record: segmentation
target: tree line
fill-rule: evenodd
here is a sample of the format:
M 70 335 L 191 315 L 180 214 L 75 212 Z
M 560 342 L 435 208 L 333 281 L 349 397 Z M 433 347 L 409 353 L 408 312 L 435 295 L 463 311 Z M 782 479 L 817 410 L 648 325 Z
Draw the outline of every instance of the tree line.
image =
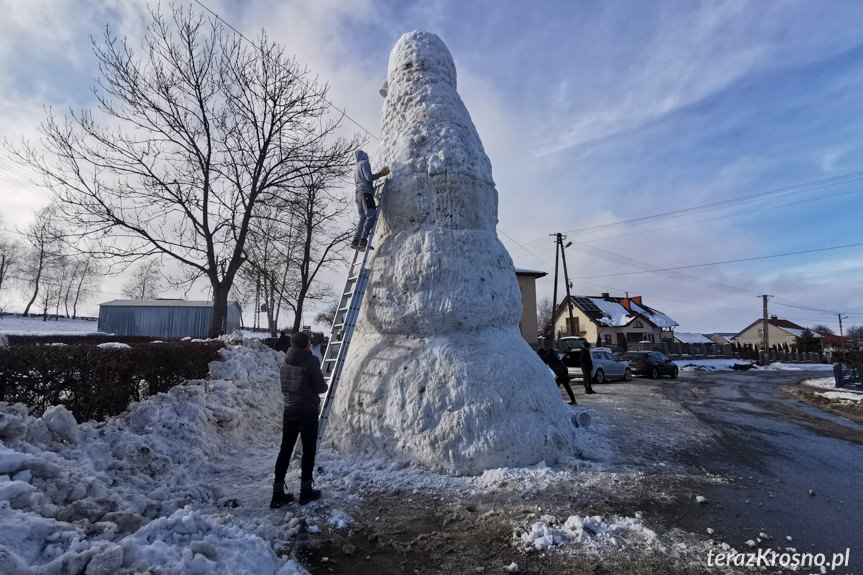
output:
M 320 271 L 342 262 L 338 247 L 350 234 L 336 223 L 348 204 L 332 191 L 351 172 L 353 152 L 364 143 L 359 135 L 339 136 L 343 115 L 334 113 L 324 85 L 262 32 L 251 41 L 190 7 L 171 6 L 167 14 L 153 7 L 141 46 L 136 46 L 107 27 L 102 38 L 92 43 L 100 74 L 94 87 L 95 107 L 58 114 L 48 108 L 37 141 L 5 142 L 5 148 L 16 160 L 36 173 L 54 200 L 15 241 L 4 235 L 0 265 L 0 290 L 7 290 L 6 276 L 33 291 L 24 315 L 35 305 L 46 314 L 69 306 L 74 317 L 77 304 L 96 292 L 101 277 L 121 270 L 132 271 L 123 293 L 132 300 L 156 297 L 165 283 L 188 290 L 200 280 L 207 284 L 214 304 L 209 336 L 221 335 L 229 298 L 247 301 L 255 294 L 256 311 L 265 310 L 271 334 L 282 310 L 294 312 L 293 330 L 298 330 L 308 302 L 331 296 L 317 280 Z

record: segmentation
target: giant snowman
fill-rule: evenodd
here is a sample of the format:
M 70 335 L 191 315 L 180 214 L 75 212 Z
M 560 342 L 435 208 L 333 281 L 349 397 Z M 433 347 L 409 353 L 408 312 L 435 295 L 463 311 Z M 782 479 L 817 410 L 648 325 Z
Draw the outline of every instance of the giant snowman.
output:
M 498 199 L 489 162 L 470 116 L 456 90 L 456 69 L 448 49 L 437 35 L 416 30 L 401 37 L 391 52 L 387 75 L 380 147 L 371 160 L 377 167 L 388 165 L 392 171 L 381 202 L 381 216 L 376 230 L 369 283 L 330 418 L 328 437 L 341 452 L 382 456 L 455 475 L 478 474 L 489 468 L 527 466 L 544 460 L 550 463 L 575 452 L 574 426 L 551 373 L 520 335 L 521 298 L 511 258 L 496 236 Z

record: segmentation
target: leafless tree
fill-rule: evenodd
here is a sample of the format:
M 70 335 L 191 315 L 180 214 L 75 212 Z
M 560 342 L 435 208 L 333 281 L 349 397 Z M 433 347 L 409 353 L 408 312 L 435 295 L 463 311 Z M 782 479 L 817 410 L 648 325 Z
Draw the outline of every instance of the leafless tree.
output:
M 349 239 L 352 232 L 339 227 L 339 217 L 348 207 L 345 199 L 332 193 L 329 188 L 333 178 L 318 174 L 304 177 L 301 186 L 292 192 L 281 209 L 274 210 L 270 217 L 252 228 L 246 254 L 249 264 L 249 281 L 255 281 L 266 299 L 269 327 L 272 334 L 282 306 L 289 308 L 293 314 L 293 324 L 290 330 L 295 332 L 301 330 L 304 310 L 309 302 L 324 299 L 332 293 L 332 288 L 317 281 L 320 272 L 344 261 L 343 252 L 333 248 Z
M 350 153 L 359 147 L 360 140 L 334 137 L 342 117 L 328 119 L 331 106 L 326 99 L 327 89 L 263 34 L 249 44 L 214 19 L 209 19 L 189 8 L 172 7 L 167 17 L 154 9 L 140 54 L 107 27 L 102 43 L 93 42 L 101 76 L 94 91 L 99 102 L 96 110 L 72 111 L 60 118 L 50 112 L 41 126 L 40 144 L 6 145 L 19 160 L 39 172 L 71 220 L 80 223 L 84 234 L 104 240 L 99 248 L 102 256 L 130 261 L 155 255 L 178 261 L 189 284 L 203 277 L 210 285 L 214 309 L 208 335 L 220 335 L 226 318 L 228 294 L 241 267 L 251 225 L 263 210 L 284 200 L 281 195 L 292 191 L 305 176 L 343 174 L 351 164 Z
M 825 334 L 834 334 L 833 330 L 827 326 L 822 324 L 818 324 L 811 328 L 812 333 Z
M 58 211 L 57 206 L 53 204 L 38 211 L 35 220 L 24 230 L 19 232 L 27 245 L 21 263 L 20 278 L 26 290 L 32 290 L 32 294 L 22 314 L 25 318 L 29 315 L 31 307 L 40 295 L 40 290 L 43 286 L 43 280 L 61 254 L 58 249 L 59 240 L 62 236 L 57 219 Z
M 17 268 L 20 260 L 20 255 L 23 249 L 18 242 L 12 239 L 4 233 L 0 232 L 0 294 L 2 294 L 3 287 L 9 285 L 9 279 L 12 279 L 17 272 Z
M 138 264 L 132 271 L 131 275 L 122 286 L 122 295 L 128 299 L 135 300 L 153 299 L 157 298 L 164 287 L 161 272 L 161 263 L 155 259 L 149 259 Z
M 548 329 L 551 329 L 551 325 L 553 314 L 553 303 L 551 297 L 545 297 L 537 305 L 537 322 L 538 328 L 544 332 Z
M 77 308 L 78 304 L 88 299 L 98 292 L 98 282 L 102 269 L 99 263 L 90 252 L 72 256 L 69 271 L 63 294 L 66 317 L 77 318 Z

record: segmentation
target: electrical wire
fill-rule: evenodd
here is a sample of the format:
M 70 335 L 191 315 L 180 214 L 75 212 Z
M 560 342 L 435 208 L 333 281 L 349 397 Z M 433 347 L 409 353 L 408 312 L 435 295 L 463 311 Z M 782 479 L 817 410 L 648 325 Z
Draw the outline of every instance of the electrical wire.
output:
M 374 139 L 379 141 L 379 137 L 350 116 L 344 109 L 340 109 L 331 101 L 321 94 L 320 97 L 329 106 L 337 111 Z M 200 6 L 228 27 L 248 43 L 254 47 L 254 43 L 241 32 L 217 13 L 212 10 L 200 0 L 193 0 Z M 301 77 L 297 75 L 297 79 L 309 89 L 314 89 Z

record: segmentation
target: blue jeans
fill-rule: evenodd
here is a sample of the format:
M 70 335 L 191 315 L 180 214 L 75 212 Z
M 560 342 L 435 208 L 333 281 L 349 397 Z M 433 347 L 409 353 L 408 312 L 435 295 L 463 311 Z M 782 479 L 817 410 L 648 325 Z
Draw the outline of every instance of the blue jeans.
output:
M 356 193 L 355 199 L 359 215 L 359 220 L 356 231 L 353 239 L 355 243 L 361 239 L 367 239 L 373 226 L 374 226 L 378 216 L 378 210 L 374 204 L 374 199 L 368 200 L 363 193 Z

